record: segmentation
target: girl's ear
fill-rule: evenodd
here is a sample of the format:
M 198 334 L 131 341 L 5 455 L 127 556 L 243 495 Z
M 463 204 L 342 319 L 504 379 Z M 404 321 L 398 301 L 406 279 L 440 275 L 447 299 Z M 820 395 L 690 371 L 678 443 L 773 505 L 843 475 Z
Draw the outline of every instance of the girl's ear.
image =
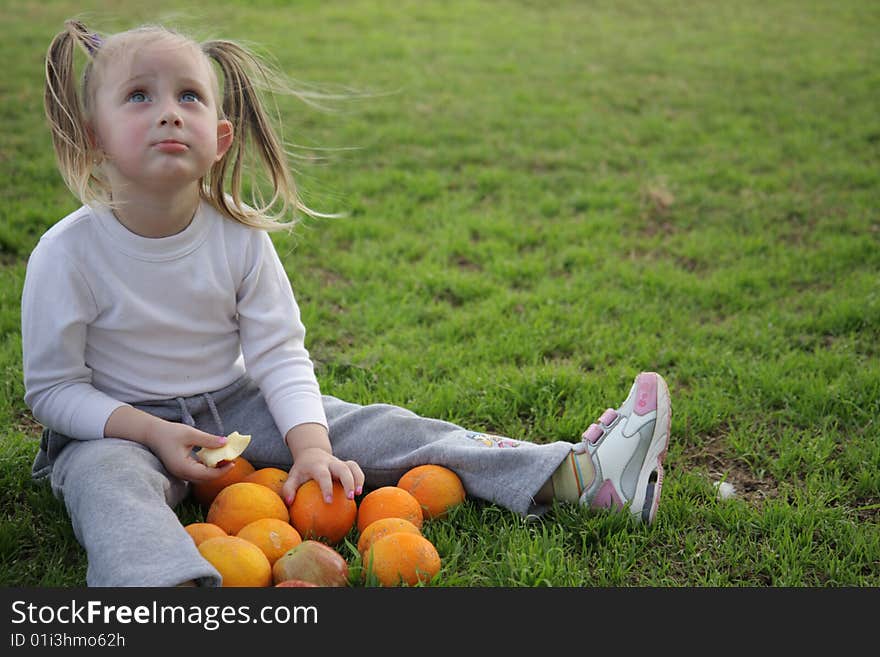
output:
M 85 127 L 85 133 L 89 146 L 93 153 L 92 158 L 93 164 L 100 164 L 103 160 L 103 155 L 97 134 L 91 122 L 86 122 Z
M 217 154 L 215 158 L 215 162 L 219 161 L 226 153 L 232 144 L 234 136 L 234 131 L 233 124 L 227 120 L 219 120 L 217 128 Z
M 85 127 L 85 131 L 88 142 L 90 147 L 95 150 L 99 148 L 96 131 L 94 130 L 93 126 L 90 122 L 86 122 Z

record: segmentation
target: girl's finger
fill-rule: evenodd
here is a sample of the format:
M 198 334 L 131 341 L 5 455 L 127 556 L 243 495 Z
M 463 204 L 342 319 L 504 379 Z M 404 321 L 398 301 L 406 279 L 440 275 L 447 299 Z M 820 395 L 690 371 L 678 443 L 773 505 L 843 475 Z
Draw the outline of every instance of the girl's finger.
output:
M 344 463 L 348 467 L 352 474 L 354 482 L 354 491 L 356 495 L 360 495 L 362 492 L 365 480 L 365 476 L 359 465 L 354 461 L 349 460 Z
M 299 488 L 306 480 L 304 476 L 300 474 L 296 468 L 292 468 L 290 472 L 288 478 L 282 486 L 281 494 L 283 499 L 288 507 L 292 504 Z
M 337 460 L 329 465 L 332 474 L 340 483 L 348 499 L 354 499 L 355 493 L 355 483 L 353 474 L 350 468 L 347 464 Z
M 227 444 L 228 440 L 226 436 L 219 436 L 193 429 L 188 439 L 193 446 L 202 447 L 209 449 L 213 449 L 225 446 Z
M 322 468 L 314 473 L 312 478 L 317 482 L 321 491 L 323 497 L 326 503 L 332 502 L 333 493 L 332 484 L 332 477 L 329 468 Z
M 206 482 L 218 479 L 226 474 L 233 466 L 231 461 L 217 467 L 210 467 L 198 462 L 191 458 L 187 458 L 184 467 L 183 478 L 189 481 Z

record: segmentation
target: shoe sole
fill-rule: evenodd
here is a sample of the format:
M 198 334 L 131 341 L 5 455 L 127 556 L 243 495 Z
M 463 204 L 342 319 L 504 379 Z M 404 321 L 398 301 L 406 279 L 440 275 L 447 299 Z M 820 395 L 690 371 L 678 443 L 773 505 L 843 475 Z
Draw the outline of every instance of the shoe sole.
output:
M 649 525 L 653 523 L 659 505 L 663 479 L 663 462 L 667 454 L 671 425 L 671 407 L 668 387 L 662 376 L 652 371 L 638 376 L 652 375 L 656 378 L 657 386 L 657 415 L 653 434 L 645 460 L 639 475 L 634 498 L 634 502 L 641 500 L 641 504 L 635 504 L 633 514 Z

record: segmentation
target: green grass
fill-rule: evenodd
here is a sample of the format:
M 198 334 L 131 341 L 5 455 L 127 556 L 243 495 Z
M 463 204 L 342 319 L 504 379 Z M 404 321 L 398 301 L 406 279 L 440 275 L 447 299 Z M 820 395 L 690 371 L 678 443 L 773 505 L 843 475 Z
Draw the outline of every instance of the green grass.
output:
M 203 35 L 256 42 L 300 80 L 369 92 L 325 113 L 282 99 L 287 137 L 304 148 L 299 181 L 311 206 L 349 213 L 345 219 L 310 220 L 276 242 L 298 295 L 323 391 L 360 403 L 383 401 L 482 430 L 535 441 L 572 440 L 605 408 L 619 404 L 638 370 L 662 371 L 673 394 L 673 426 L 663 500 L 656 525 L 646 529 L 622 517 L 560 506 L 536 523 L 475 500 L 425 529 L 444 561 L 436 586 L 877 586 L 880 582 L 880 216 L 880 126 L 876 117 L 880 82 L 880 8 L 864 1 L 660 1 L 380 3 L 195 2 L 181 23 Z M 2 2 L 7 36 L 3 41 L 0 231 L 0 365 L 4 374 L 0 413 L 0 584 L 30 586 L 83 586 L 86 562 L 59 500 L 27 477 L 40 433 L 22 402 L 19 302 L 27 255 L 45 229 L 78 205 L 60 183 L 41 113 L 41 57 L 65 17 L 89 11 L 109 30 L 158 17 L 175 6 L 162 0 L 148 13 L 139 2 Z M 736 500 L 716 501 L 711 483 L 724 478 L 738 488 Z M 199 519 L 202 510 L 184 503 L 181 518 Z M 342 549 L 359 566 L 350 544 Z

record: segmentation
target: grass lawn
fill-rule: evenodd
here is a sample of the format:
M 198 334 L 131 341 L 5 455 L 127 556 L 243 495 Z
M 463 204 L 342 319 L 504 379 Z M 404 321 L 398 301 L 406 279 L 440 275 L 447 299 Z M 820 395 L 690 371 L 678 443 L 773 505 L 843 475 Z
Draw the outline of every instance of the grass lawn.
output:
M 298 145 L 299 182 L 310 206 L 347 217 L 303 222 L 293 235 L 274 237 L 298 297 L 323 391 L 358 403 L 389 402 L 475 429 L 538 442 L 573 440 L 607 407 L 619 405 L 639 370 L 659 370 L 670 384 L 673 402 L 672 436 L 658 521 L 648 529 L 620 516 L 558 505 L 538 523 L 474 500 L 424 529 L 444 560 L 436 585 L 453 587 L 614 586 L 879 586 L 880 582 L 880 189 L 880 6 L 859 0 L 714 2 L 641 0 L 450 2 L 192 2 L 184 15 L 172 3 L 44 1 L 2 2 L 6 36 L 2 41 L 0 164 L 0 369 L 0 586 L 84 586 L 86 562 L 61 502 L 28 478 L 40 431 L 22 401 L 20 298 L 27 256 L 44 230 L 78 206 L 58 176 L 42 111 L 42 57 L 64 19 L 78 14 L 105 31 L 166 17 L 201 36 L 235 38 L 265 48 L 292 77 L 330 89 L 367 91 L 322 112 L 290 99 L 279 100 L 288 140 Z M 723 480 L 736 486 L 736 498 L 718 501 L 712 483 Z M 184 520 L 200 519 L 203 510 L 187 502 L 179 510 Z

